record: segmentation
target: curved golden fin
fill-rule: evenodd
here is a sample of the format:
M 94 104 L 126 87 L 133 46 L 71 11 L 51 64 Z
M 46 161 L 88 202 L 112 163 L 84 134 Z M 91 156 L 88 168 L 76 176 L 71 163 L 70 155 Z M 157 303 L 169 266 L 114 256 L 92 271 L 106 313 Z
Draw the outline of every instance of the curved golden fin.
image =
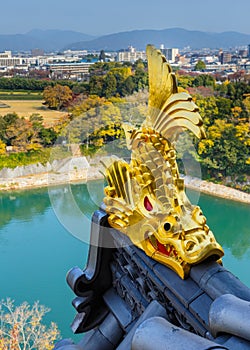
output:
M 130 168 L 129 164 L 122 160 L 114 160 L 110 165 L 110 161 L 109 161 L 102 160 L 101 162 L 106 169 L 105 174 L 109 186 L 109 190 L 114 192 L 113 196 L 123 199 L 131 208 L 135 206 L 132 192 L 133 188 L 131 181 Z
M 146 50 L 147 54 L 148 63 L 149 85 L 149 123 L 153 124 L 162 107 L 164 103 L 173 93 L 177 93 L 177 84 L 175 75 L 173 74 L 170 66 L 167 62 L 165 57 L 161 53 L 158 49 L 157 51 L 154 46 L 148 45 Z
M 179 132 L 183 131 L 183 129 L 187 129 L 193 132 L 196 137 L 201 138 L 205 138 L 205 133 L 202 120 L 200 114 L 198 113 L 199 107 L 192 101 L 192 97 L 188 93 L 182 92 L 178 93 L 177 82 L 175 76 L 171 71 L 171 69 L 165 58 L 160 51 L 149 45 L 147 48 L 149 76 L 149 115 L 146 121 L 146 125 L 150 125 L 155 130 L 160 133 L 164 137 L 170 140 L 174 140 Z
M 199 110 L 196 104 L 192 100 L 191 96 L 188 94 L 183 92 L 181 93 L 177 93 L 171 96 L 164 104 L 162 109 L 158 115 L 153 126 L 153 128 L 159 132 L 162 136 L 170 140 L 174 139 L 177 133 L 183 131 L 183 129 L 187 129 L 193 132 L 196 137 L 200 139 L 205 137 L 205 131 L 203 127 L 203 122 L 201 117 L 198 111 Z

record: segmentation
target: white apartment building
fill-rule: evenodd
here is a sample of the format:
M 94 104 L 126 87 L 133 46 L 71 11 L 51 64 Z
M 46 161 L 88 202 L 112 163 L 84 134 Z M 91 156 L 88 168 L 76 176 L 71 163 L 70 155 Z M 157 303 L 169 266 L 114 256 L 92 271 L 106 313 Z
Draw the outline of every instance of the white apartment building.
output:
M 146 59 L 146 52 L 144 51 L 136 51 L 135 47 L 129 46 L 127 50 L 123 50 L 118 52 L 117 59 L 118 62 L 130 62 L 134 63 L 135 62 L 139 59 L 142 59 L 144 62 Z
M 4 67 L 13 68 L 17 66 L 21 66 L 26 63 L 24 58 L 18 57 L 13 57 L 11 51 L 6 51 L 2 53 L 0 53 L 0 67 Z

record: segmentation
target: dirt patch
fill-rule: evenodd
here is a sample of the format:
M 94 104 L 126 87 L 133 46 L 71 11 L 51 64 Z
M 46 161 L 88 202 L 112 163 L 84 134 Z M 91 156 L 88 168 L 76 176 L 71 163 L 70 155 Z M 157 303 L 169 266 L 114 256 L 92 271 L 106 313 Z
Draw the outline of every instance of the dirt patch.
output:
M 68 114 L 65 112 L 51 110 L 49 109 L 44 105 L 42 100 L 32 100 L 28 101 L 12 100 L 6 100 L 6 103 L 1 103 L 0 101 L 0 108 L 2 104 L 3 105 L 7 106 L 6 107 L 2 107 L 2 110 L 0 110 L 0 115 L 3 116 L 7 114 L 8 113 L 17 113 L 19 117 L 23 117 L 28 118 L 33 114 L 40 114 L 44 119 L 44 124 L 47 126 L 51 126 L 58 122 L 60 118 Z

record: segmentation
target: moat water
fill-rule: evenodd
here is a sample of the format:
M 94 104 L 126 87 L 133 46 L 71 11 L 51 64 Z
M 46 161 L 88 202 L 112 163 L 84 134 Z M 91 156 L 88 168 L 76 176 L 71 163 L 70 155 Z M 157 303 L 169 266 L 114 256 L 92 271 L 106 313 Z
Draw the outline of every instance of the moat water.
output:
M 85 266 L 88 252 L 88 243 L 90 228 L 90 219 L 93 212 L 101 202 L 103 195 L 103 184 L 101 180 L 86 184 L 68 185 L 48 189 L 30 190 L 26 191 L 0 194 L 0 299 L 11 298 L 15 300 L 17 305 L 27 300 L 31 304 L 36 300 L 50 308 L 51 312 L 45 317 L 45 322 L 56 321 L 63 337 L 74 337 L 70 329 L 70 324 L 76 314 L 70 303 L 74 296 L 65 280 L 66 273 L 72 267 L 77 265 L 82 268 Z M 225 251 L 223 262 L 224 266 L 231 271 L 250 287 L 250 206 L 236 202 L 188 191 L 189 198 L 201 207 L 207 218 L 208 224 Z

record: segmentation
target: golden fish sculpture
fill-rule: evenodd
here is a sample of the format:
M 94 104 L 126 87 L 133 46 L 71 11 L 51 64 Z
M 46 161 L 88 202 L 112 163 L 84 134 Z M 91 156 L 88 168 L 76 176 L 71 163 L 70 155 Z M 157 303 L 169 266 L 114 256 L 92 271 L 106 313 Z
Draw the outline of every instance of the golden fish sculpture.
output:
M 147 50 L 149 81 L 149 92 L 148 115 L 139 130 L 127 125 L 125 127 L 127 146 L 131 151 L 131 158 L 130 163 L 116 157 L 111 157 L 103 162 L 108 185 L 105 189 L 105 196 L 104 200 L 110 226 L 126 234 L 136 246 L 143 250 L 147 255 L 172 269 L 183 279 L 187 277 L 191 266 L 209 258 L 217 260 L 223 256 L 223 249 L 216 241 L 213 234 L 206 223 L 206 219 L 199 207 L 191 204 L 185 193 L 184 182 L 180 177 L 176 161 L 176 154 L 173 143 L 177 138 L 179 133 L 185 129 L 192 131 L 199 138 L 205 137 L 202 120 L 197 107 L 188 93 L 178 91 L 176 78 L 165 58 L 160 51 L 149 45 Z

